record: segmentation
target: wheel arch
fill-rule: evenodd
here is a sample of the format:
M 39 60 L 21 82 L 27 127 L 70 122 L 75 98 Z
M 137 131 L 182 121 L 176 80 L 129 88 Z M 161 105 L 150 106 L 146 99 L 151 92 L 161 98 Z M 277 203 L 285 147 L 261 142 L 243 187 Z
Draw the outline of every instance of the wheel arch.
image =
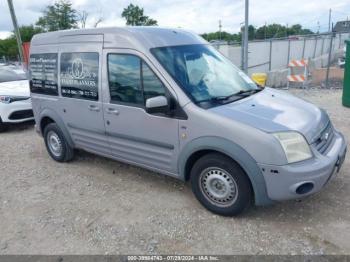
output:
M 181 150 L 179 160 L 179 175 L 181 179 L 187 181 L 190 177 L 190 171 L 192 166 L 195 162 L 197 160 L 205 154 L 214 152 L 222 154 L 230 158 L 238 164 L 244 171 L 247 175 L 253 188 L 255 203 L 257 205 L 263 205 L 270 204 L 272 201 L 268 198 L 265 181 L 262 173 L 256 162 L 252 156 L 240 146 L 229 140 L 218 137 L 201 137 L 190 142 Z
M 74 148 L 74 143 L 69 132 L 68 131 L 61 117 L 54 111 L 49 109 L 46 109 L 41 112 L 40 117 L 39 123 L 40 125 L 40 129 L 42 136 L 44 133 L 44 129 L 48 124 L 52 123 L 56 123 L 59 127 L 63 133 L 70 147 Z

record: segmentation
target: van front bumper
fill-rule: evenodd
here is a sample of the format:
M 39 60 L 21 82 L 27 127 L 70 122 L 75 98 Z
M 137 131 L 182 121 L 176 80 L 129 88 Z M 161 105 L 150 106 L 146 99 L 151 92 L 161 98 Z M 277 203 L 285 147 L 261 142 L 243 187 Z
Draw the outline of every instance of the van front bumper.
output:
M 263 174 L 266 183 L 266 187 L 268 196 L 271 200 L 278 201 L 301 198 L 308 195 L 314 194 L 322 189 L 340 169 L 345 159 L 347 148 L 346 142 L 344 136 L 339 132 L 335 131 L 335 135 L 333 140 L 327 151 L 324 155 L 320 154 L 317 150 L 312 148 L 314 155 L 312 159 L 282 166 L 258 164 Z

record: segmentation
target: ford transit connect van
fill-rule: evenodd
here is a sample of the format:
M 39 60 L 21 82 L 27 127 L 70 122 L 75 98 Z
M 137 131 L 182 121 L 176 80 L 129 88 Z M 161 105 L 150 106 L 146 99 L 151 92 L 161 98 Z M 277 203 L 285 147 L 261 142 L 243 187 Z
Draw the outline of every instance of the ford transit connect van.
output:
M 260 89 L 243 73 L 204 40 L 195 34 L 182 30 L 145 27 L 89 29 L 52 32 L 35 35 L 32 41 L 30 53 L 31 95 L 37 131 L 42 134 L 49 154 L 56 161 L 63 162 L 72 160 L 76 148 L 145 168 L 186 181 L 190 180 L 195 197 L 210 211 L 227 216 L 239 214 L 251 204 L 262 205 L 284 200 L 300 198 L 320 191 L 340 168 L 344 160 L 346 152 L 346 143 L 343 135 L 334 128 L 326 112 L 311 104 L 284 92 L 268 88 Z

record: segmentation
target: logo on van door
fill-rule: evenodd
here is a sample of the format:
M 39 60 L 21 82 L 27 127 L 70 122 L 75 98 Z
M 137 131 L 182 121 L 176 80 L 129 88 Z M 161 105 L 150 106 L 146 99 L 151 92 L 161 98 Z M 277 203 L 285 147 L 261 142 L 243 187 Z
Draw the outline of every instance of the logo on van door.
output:
M 92 100 L 98 100 L 98 65 L 99 57 L 98 53 L 61 53 L 61 71 L 60 75 L 61 81 L 61 90 L 63 96 L 80 98 L 84 98 Z
M 89 72 L 84 72 L 84 66 L 83 62 L 80 58 L 76 58 L 78 59 L 73 60 L 72 65 L 69 72 L 73 79 L 74 78 L 78 79 L 82 79 L 86 76 L 85 75 L 89 74 Z

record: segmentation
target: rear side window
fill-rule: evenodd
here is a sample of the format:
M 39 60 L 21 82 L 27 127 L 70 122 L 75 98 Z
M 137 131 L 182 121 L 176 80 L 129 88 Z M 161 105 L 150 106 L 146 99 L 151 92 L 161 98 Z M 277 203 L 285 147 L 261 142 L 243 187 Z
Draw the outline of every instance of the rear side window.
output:
M 32 93 L 34 93 L 58 96 L 57 75 L 57 68 L 58 70 L 57 61 L 57 57 L 58 57 L 56 53 L 46 53 L 44 54 L 32 54 L 30 57 L 30 89 Z
M 138 57 L 134 55 L 124 54 L 108 54 L 108 72 L 110 93 L 112 102 L 119 102 L 137 105 L 144 106 L 146 99 L 166 94 L 165 87 L 147 64 Z
M 77 52 L 75 53 L 61 53 L 60 72 L 60 76 L 61 90 L 62 96 L 66 97 L 90 100 L 98 101 L 98 80 L 99 58 L 99 53 L 90 52 Z

